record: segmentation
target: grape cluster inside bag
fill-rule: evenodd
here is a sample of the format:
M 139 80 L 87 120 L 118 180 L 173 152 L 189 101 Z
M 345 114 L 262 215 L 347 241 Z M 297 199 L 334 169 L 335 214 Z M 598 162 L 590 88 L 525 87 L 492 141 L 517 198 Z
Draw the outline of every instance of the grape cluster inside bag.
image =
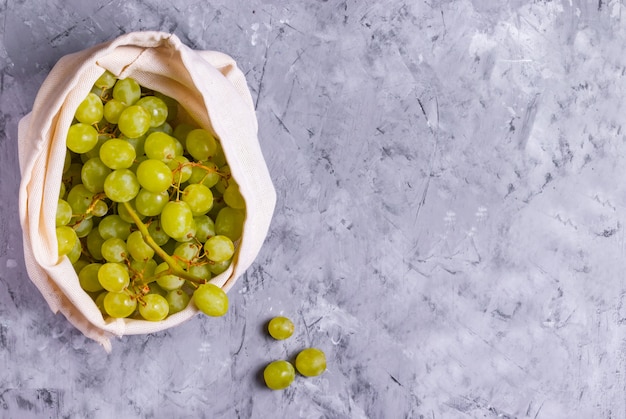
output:
M 274 210 L 276 195 L 258 141 L 256 116 L 251 96 L 244 76 L 232 58 L 219 52 L 191 50 L 173 34 L 158 32 L 136 32 L 124 35 L 112 41 L 63 57 L 54 67 L 42 85 L 30 113 L 21 120 L 18 127 L 19 159 L 22 179 L 20 187 L 20 219 L 22 225 L 26 268 L 32 281 L 41 292 L 53 312 L 60 312 L 85 335 L 101 343 L 107 351 L 111 350 L 111 337 L 156 332 L 182 323 L 199 313 L 194 304 L 190 304 L 183 310 L 157 322 L 127 318 L 105 318 L 90 296 L 81 287 L 77 275 L 69 259 L 58 255 L 55 220 L 66 150 L 66 137 L 78 106 L 90 91 L 95 81 L 107 70 L 119 79 L 132 78 L 142 86 L 162 93 L 176 100 L 196 125 L 213 133 L 219 139 L 232 174 L 237 181 L 246 206 L 246 214 L 238 249 L 228 269 L 209 281 L 227 291 L 255 259 L 265 239 Z

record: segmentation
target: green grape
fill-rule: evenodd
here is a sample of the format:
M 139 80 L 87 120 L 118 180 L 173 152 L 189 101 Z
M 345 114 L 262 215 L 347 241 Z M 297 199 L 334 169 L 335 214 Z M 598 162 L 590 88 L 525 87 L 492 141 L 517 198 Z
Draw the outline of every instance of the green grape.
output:
M 169 309 L 169 305 L 165 297 L 158 294 L 148 294 L 143 297 L 143 301 L 139 305 L 139 310 L 140 314 L 145 320 L 152 321 L 159 321 L 164 319 L 168 315 Z
M 206 240 L 215 235 L 215 226 L 213 220 L 209 216 L 205 215 L 202 215 L 194 217 L 194 222 L 196 226 L 196 238 L 200 242 L 205 244 Z
M 107 70 L 105 70 L 103 74 L 98 78 L 94 84 L 94 86 L 95 86 L 101 89 L 108 89 L 112 88 L 115 84 L 117 80 L 116 76 Z
M 102 219 L 98 226 L 99 233 L 104 240 L 114 237 L 119 238 L 123 240 L 127 239 L 131 232 L 131 224 L 125 221 L 118 215 L 113 214 L 107 216 Z
M 81 257 L 75 262 L 72 265 L 75 271 L 78 273 L 85 267 L 91 263 L 90 261 L 86 259 Z
M 121 114 L 127 106 L 125 103 L 116 99 L 110 99 L 104 106 L 103 111 L 103 115 L 106 120 L 107 121 L 112 124 L 116 124 L 119 122 L 119 118 Z
M 64 182 L 61 182 L 60 186 L 59 195 L 59 199 L 63 199 L 65 197 L 66 191 L 66 187 Z
M 174 129 L 173 136 L 179 140 L 186 149 L 186 138 L 189 132 L 197 128 L 189 124 L 183 123 L 177 125 Z
M 128 237 L 126 242 L 128 251 L 133 259 L 140 261 L 146 261 L 152 259 L 154 255 L 154 251 L 144 240 L 141 231 L 133 231 Z
M 181 155 L 177 155 L 176 157 L 167 163 L 168 167 L 169 167 L 173 174 L 173 183 L 180 184 L 187 182 L 190 178 L 192 174 L 192 167 L 189 163 L 189 160 L 185 157 Z
M 102 162 L 111 169 L 128 169 L 132 164 L 136 157 L 135 147 L 128 142 L 122 139 L 111 139 L 102 144 L 100 149 L 99 156 Z
M 187 134 L 185 142 L 185 147 L 188 152 L 195 160 L 202 161 L 206 160 L 216 152 L 217 148 L 216 141 L 212 134 L 206 130 L 202 129 L 194 129 Z
M 70 190 L 66 199 L 70 206 L 71 206 L 73 215 L 85 215 L 90 216 L 87 212 L 92 203 L 94 198 L 94 194 L 90 191 L 82 184 L 78 184 Z
M 166 296 L 168 291 L 165 290 L 161 287 L 160 287 L 156 281 L 155 281 L 148 283 L 149 290 L 147 294 L 146 295 L 152 294 L 156 294 L 161 296 L 164 297 Z
M 224 200 L 229 207 L 236 209 L 245 209 L 245 201 L 243 197 L 240 192 L 239 187 L 235 182 L 231 182 L 228 187 L 224 190 L 223 197 Z
M 211 158 L 212 161 L 219 167 L 225 166 L 227 163 L 225 155 L 222 147 L 220 142 L 219 141 L 215 144 L 217 145 L 216 151 L 212 157 Z
M 168 111 L 167 121 L 173 121 L 176 117 L 178 113 L 178 102 L 174 99 L 159 92 L 155 92 L 153 96 L 160 98 L 166 104 Z
M 308 377 L 317 376 L 323 373 L 326 369 L 326 358 L 324 352 L 316 348 L 308 348 L 301 351 L 296 357 L 295 363 L 297 371 L 301 374 Z
M 265 367 L 263 374 L 267 387 L 273 390 L 281 390 L 286 388 L 294 381 L 295 375 L 295 371 L 293 365 L 287 361 L 283 360 L 278 360 L 272 362 Z
M 136 102 L 136 105 L 140 106 L 147 110 L 151 117 L 151 121 L 150 126 L 155 127 L 162 125 L 166 121 L 168 113 L 168 108 L 164 101 L 159 98 L 155 96 L 147 96 L 140 99 Z
M 167 191 L 163 191 L 159 193 L 152 192 L 142 188 L 135 199 L 136 210 L 141 214 L 147 216 L 155 216 L 160 215 L 165 205 L 169 202 L 169 195 Z
M 173 135 L 173 129 L 172 127 L 169 123 L 165 122 L 155 127 L 150 127 L 146 134 L 147 135 L 148 135 L 154 132 L 162 132 L 169 135 Z
M 81 123 L 92 125 L 100 121 L 103 117 L 103 105 L 102 101 L 99 96 L 93 93 L 89 93 L 85 99 L 79 105 L 75 113 L 75 118 Z
M 102 200 L 98 200 L 93 204 L 92 214 L 97 217 L 104 217 L 108 212 L 109 208 L 106 202 Z
M 215 188 L 218 193 L 223 194 L 228 186 L 232 178 L 231 170 L 229 165 L 223 165 L 225 166 L 220 166 L 219 171 L 221 175 L 219 181 L 215 184 Z
M 104 299 L 108 293 L 107 291 L 104 291 L 99 293 L 95 300 L 96 307 L 97 307 L 103 316 L 109 315 L 108 314 L 104 307 Z
M 232 259 L 230 259 L 225 261 L 219 262 L 215 262 L 211 264 L 209 264 L 209 268 L 213 275 L 218 275 L 226 271 L 230 265 L 232 261 Z
M 70 126 L 66 140 L 67 147 L 72 151 L 76 153 L 85 153 L 92 149 L 98 143 L 98 133 L 95 128 L 90 125 L 81 123 L 77 123 Z
M 188 272 L 192 275 L 198 278 L 209 280 L 211 277 L 210 264 L 208 263 L 203 263 L 199 264 L 195 264 L 189 267 Z
M 104 192 L 108 198 L 115 202 L 127 202 L 133 199 L 137 194 L 139 192 L 140 186 L 135 174 L 131 171 L 127 169 L 118 169 L 110 173 L 106 178 L 104 184 Z
M 218 167 L 212 162 L 207 161 L 205 162 L 201 162 L 201 166 L 193 166 L 191 169 L 191 174 L 188 180 L 189 184 L 202 184 L 207 187 L 211 188 L 219 182 L 221 178 Z
M 202 246 L 195 243 L 188 242 L 186 243 L 182 243 L 177 245 L 172 254 L 178 258 L 185 263 L 184 267 L 186 267 L 187 263 L 195 263 L 199 257 Z
M 153 159 L 149 159 L 140 163 L 136 171 L 137 178 L 141 186 L 151 192 L 158 193 L 165 191 L 171 186 L 173 178 L 172 171 L 163 161 Z
M 171 201 L 166 204 L 161 213 L 160 218 L 162 229 L 172 238 L 177 239 L 185 237 L 193 228 L 193 215 L 191 210 L 186 202 L 180 201 Z
M 198 309 L 208 316 L 216 317 L 225 315 L 228 310 L 228 298 L 225 292 L 217 286 L 211 283 L 201 284 L 193 293 L 193 300 Z
M 168 242 L 170 238 L 163 230 L 160 225 L 160 220 L 154 220 L 149 224 L 148 229 L 150 235 L 158 246 L 163 246 Z
M 108 134 L 102 134 L 98 136 L 98 140 L 96 144 L 92 149 L 87 152 L 80 155 L 81 162 L 84 164 L 91 158 L 99 158 L 99 152 L 101 147 L 104 142 L 108 141 L 110 137 Z
M 169 291 L 179 289 L 184 285 L 185 281 L 184 279 L 172 274 L 163 274 L 163 272 L 167 272 L 170 268 L 167 263 L 163 262 L 156 267 L 155 272 L 155 276 L 158 276 L 156 280 L 157 284 L 164 290 Z
M 127 245 L 125 241 L 119 238 L 115 237 L 111 237 L 104 241 L 101 246 L 101 253 L 102 257 L 108 262 L 121 263 L 127 260 L 128 250 Z
M 242 233 L 245 216 L 245 211 L 235 209 L 228 207 L 226 207 L 220 210 L 215 220 L 215 227 L 217 235 L 223 235 L 230 238 L 233 242 L 239 239 Z
M 104 164 L 100 158 L 94 157 L 85 162 L 81 170 L 81 179 L 83 184 L 88 191 L 95 194 L 104 191 L 104 183 L 107 176 L 111 173 L 111 169 Z
M 68 151 L 67 151 L 64 158 L 64 164 L 62 173 L 65 174 L 69 169 L 72 162 L 72 153 Z
M 149 159 L 160 160 L 163 162 L 167 163 L 176 157 L 177 151 L 176 139 L 170 135 L 160 132 L 155 132 L 147 136 L 144 145 L 144 150 Z
M 134 220 L 126 208 L 126 205 L 116 205 L 118 214 L 122 220 L 132 224 L 134 223 Z M 133 210 L 134 210 L 136 214 L 140 219 L 141 220 L 145 219 L 145 216 L 137 211 L 135 203 L 135 199 L 128 201 L 128 203 Z
M 116 293 L 122 292 L 130 283 L 130 279 L 128 270 L 126 266 L 120 263 L 108 262 L 102 265 L 98 271 L 98 279 L 103 288 L 108 291 Z
M 91 263 L 82 268 L 79 272 L 78 276 L 80 285 L 85 291 L 90 292 L 97 292 L 103 290 L 103 288 L 98 279 L 98 272 L 102 264 L 98 263 Z
M 138 161 L 140 157 L 147 158 L 143 155 L 145 154 L 144 147 L 145 141 L 147 136 L 143 135 L 135 138 L 131 138 L 124 136 L 120 137 L 125 140 L 131 144 L 134 147 L 136 156 Z
M 170 308 L 169 313 L 171 315 L 181 311 L 185 309 L 189 303 L 190 299 L 189 295 L 179 288 L 175 290 L 169 291 L 165 297 L 167 301 Z
M 108 315 L 115 318 L 124 318 L 130 316 L 135 311 L 137 304 L 136 299 L 127 292 L 108 292 L 105 296 L 103 302 L 103 307 Z
M 153 282 L 154 280 L 155 271 L 157 267 L 157 262 L 153 259 L 148 259 L 150 260 L 142 261 L 132 260 L 130 263 L 130 267 L 133 272 L 132 276 L 134 279 L 138 278 L 142 281 Z
M 77 185 L 81 183 L 81 174 L 82 164 L 78 163 L 72 163 L 69 168 L 67 172 L 63 176 L 63 181 L 68 185 L 70 189 Z
M 194 216 L 202 215 L 209 211 L 213 205 L 213 194 L 209 188 L 201 184 L 189 184 L 183 191 L 181 199 L 188 204 Z
M 77 262 L 82 254 L 82 245 L 79 239 L 74 242 L 74 245 L 71 250 L 67 254 L 67 256 L 71 263 L 74 264 Z
M 67 226 L 56 227 L 57 244 L 58 252 L 59 256 L 67 255 L 73 248 L 78 238 L 75 231 L 71 227 Z
M 268 332 L 274 339 L 279 340 L 283 340 L 289 338 L 293 334 L 295 327 L 293 323 L 289 318 L 282 316 L 272 318 L 268 324 Z
M 87 249 L 90 255 L 96 260 L 102 260 L 103 258 L 101 251 L 101 247 L 105 240 L 101 236 L 99 232 L 98 228 L 94 228 L 87 236 Z
M 59 199 L 58 202 L 56 214 L 56 227 L 67 225 L 70 221 L 72 217 L 72 209 L 68 202 L 62 199 Z
M 234 245 L 232 241 L 228 237 L 221 235 L 217 235 L 210 238 L 205 242 L 204 247 L 208 259 L 215 262 L 220 262 L 228 260 L 233 256 L 234 252 Z
M 73 229 L 74 229 L 76 233 L 78 238 L 82 238 L 87 237 L 87 236 L 91 231 L 93 227 L 93 222 L 92 218 L 84 218 L 73 225 Z
M 126 79 L 121 79 L 116 82 L 113 88 L 113 98 L 122 102 L 128 105 L 132 105 L 141 98 L 141 87 L 134 79 L 130 78 L 124 78 Z
M 118 129 L 126 136 L 132 138 L 140 137 L 146 133 L 150 126 L 150 115 L 143 107 L 132 105 L 124 109 L 121 113 L 118 120 Z

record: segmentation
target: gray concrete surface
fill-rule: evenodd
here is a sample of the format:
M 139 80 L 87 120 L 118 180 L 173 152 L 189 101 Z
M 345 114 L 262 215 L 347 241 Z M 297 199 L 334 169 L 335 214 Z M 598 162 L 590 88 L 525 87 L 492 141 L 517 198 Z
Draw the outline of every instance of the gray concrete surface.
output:
M 268 418 L 626 418 L 626 293 L 625 270 L 626 138 L 623 131 L 626 72 L 624 5 L 617 0 L 492 1 L 488 0 L 428 1 L 150 1 L 2 1 L 0 9 L 0 416 L 10 418 Z M 261 144 L 279 196 L 275 216 L 259 258 L 231 291 L 232 311 L 219 321 L 199 316 L 177 328 L 151 335 L 124 337 L 114 342 L 111 355 L 80 334 L 61 315 L 53 315 L 25 273 L 18 216 L 17 121 L 30 110 L 37 91 L 50 68 L 62 56 L 133 30 L 171 31 L 192 48 L 220 50 L 234 57 L 246 74 L 257 108 Z M 320 378 L 298 378 L 288 390 L 275 393 L 264 388 L 258 376 L 267 361 L 293 357 L 300 348 L 313 345 L 326 350 L 329 368 Z M 267 319 L 281 312 L 295 320 L 297 333 L 285 342 L 273 342 L 263 331 Z

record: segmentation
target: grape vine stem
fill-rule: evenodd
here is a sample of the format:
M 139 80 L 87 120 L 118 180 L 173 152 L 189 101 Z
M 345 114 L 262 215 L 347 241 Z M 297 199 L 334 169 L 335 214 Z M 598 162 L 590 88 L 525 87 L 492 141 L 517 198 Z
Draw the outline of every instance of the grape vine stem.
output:
M 179 267 L 175 259 L 164 251 L 154 240 L 151 236 L 147 227 L 141 220 L 133 208 L 128 202 L 123 202 L 124 205 L 128 213 L 131 217 L 141 233 L 145 241 L 169 266 L 172 274 L 196 284 L 203 284 L 207 281 L 194 275 L 193 275 Z

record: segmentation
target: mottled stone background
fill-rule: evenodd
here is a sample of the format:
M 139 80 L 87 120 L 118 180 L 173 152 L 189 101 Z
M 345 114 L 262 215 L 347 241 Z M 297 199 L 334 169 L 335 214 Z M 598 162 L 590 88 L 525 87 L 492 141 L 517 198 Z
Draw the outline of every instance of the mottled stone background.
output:
M 626 7 L 618 0 L 300 1 L 3 0 L 0 9 L 0 417 L 13 418 L 494 418 L 626 418 L 626 283 L 625 279 L 626 153 L 624 98 L 626 91 Z M 60 315 L 53 315 L 25 273 L 18 214 L 17 122 L 29 111 L 42 81 L 59 57 L 134 30 L 172 31 L 192 48 L 220 50 L 234 57 L 246 74 L 257 108 L 260 141 L 278 194 L 275 216 L 259 258 L 231 291 L 232 309 L 224 319 L 199 317 L 164 333 L 115 339 L 111 355 L 79 333 Z M 328 354 L 328 371 L 317 379 L 298 377 L 289 389 L 275 393 L 264 388 L 259 374 L 268 361 L 292 357 L 307 345 L 320 347 Z M 263 330 L 268 319 L 280 313 L 292 317 L 298 330 L 285 342 L 272 341 Z

